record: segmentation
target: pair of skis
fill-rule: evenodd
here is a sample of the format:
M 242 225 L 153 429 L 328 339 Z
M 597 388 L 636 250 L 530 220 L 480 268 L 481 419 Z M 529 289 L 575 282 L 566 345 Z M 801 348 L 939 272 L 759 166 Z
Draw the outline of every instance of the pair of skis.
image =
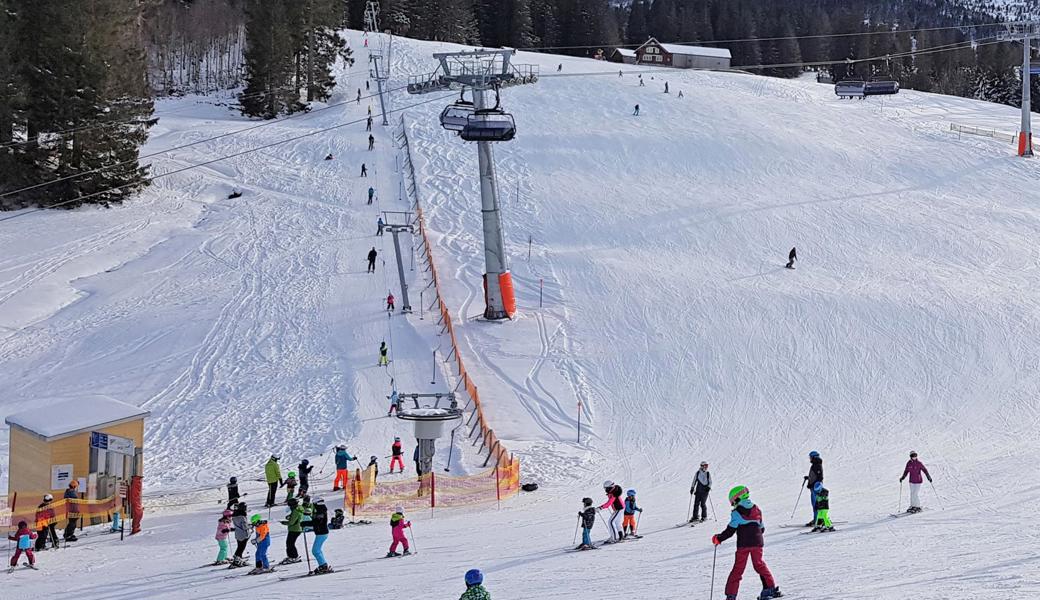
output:
M 36 571 L 40 570 L 36 566 L 28 563 L 29 562 L 25 562 L 21 564 L 24 567 Z M 10 566 L 7 571 L 9 573 L 13 573 L 16 569 L 16 567 Z

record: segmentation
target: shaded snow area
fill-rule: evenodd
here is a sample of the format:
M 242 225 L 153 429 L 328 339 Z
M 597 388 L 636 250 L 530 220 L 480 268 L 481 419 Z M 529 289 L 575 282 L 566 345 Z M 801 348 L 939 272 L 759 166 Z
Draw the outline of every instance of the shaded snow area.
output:
M 374 238 L 377 210 L 403 210 L 393 128 L 376 127 L 376 150 L 368 153 L 363 122 L 160 180 L 124 208 L 38 214 L 0 224 L 0 375 L 2 416 L 87 393 L 105 395 L 148 409 L 147 488 L 151 509 L 142 534 L 122 543 L 91 532 L 74 547 L 40 556 L 42 572 L 18 571 L 5 580 L 16 596 L 75 592 L 93 598 L 457 598 L 467 569 L 483 568 L 493 598 L 709 598 L 713 559 L 710 535 L 722 531 L 728 488 L 744 483 L 764 513 L 767 561 L 786 597 L 812 599 L 1008 599 L 1040 591 L 1040 538 L 1029 512 L 1040 500 L 1038 425 L 1040 170 L 998 140 L 950 134 L 950 122 L 1015 131 L 1019 114 L 1013 108 L 913 92 L 862 101 L 839 101 L 829 86 L 732 74 L 643 69 L 644 88 L 635 68 L 580 59 L 519 53 L 514 62 L 540 64 L 542 80 L 501 93 L 520 130 L 514 142 L 495 145 L 503 219 L 520 312 L 511 323 L 483 323 L 481 220 L 475 148 L 440 129 L 435 117 L 453 95 L 404 111 L 436 258 L 462 351 L 496 433 L 523 461 L 522 478 L 542 486 L 496 508 L 412 513 L 415 557 L 381 560 L 391 539 L 387 519 L 334 532 L 324 549 L 335 575 L 282 581 L 278 575 L 302 574 L 303 564 L 259 576 L 198 567 L 213 558 L 220 483 L 230 474 L 253 481 L 268 454 L 324 461 L 331 444 L 346 442 L 352 453 L 385 455 L 394 434 L 408 440 L 409 425 L 385 419 L 390 376 L 405 393 L 446 391 L 443 371 L 431 385 L 432 350 L 448 348 L 430 319 L 385 315 L 386 290 L 398 293 L 389 237 Z M 605 478 L 639 491 L 644 539 L 570 554 L 583 495 L 602 503 Z M 158 172 L 361 118 L 367 113 L 363 100 L 178 151 L 154 164 Z M 149 153 L 246 127 L 251 123 L 197 98 L 160 102 Z M 401 89 L 408 76 L 434 70 L 431 54 L 454 46 L 397 39 L 393 45 L 392 104 L 397 110 L 432 98 L 409 96 Z M 836 533 L 802 535 L 811 510 L 800 489 L 811 449 L 822 453 Z M 709 460 L 715 483 L 711 504 L 721 522 L 676 529 L 689 505 L 689 482 L 699 461 Z M 922 490 L 924 513 L 894 520 L 909 500 L 898 480 L 910 449 L 916 449 L 936 480 Z M 355 97 L 368 69 L 359 34 L 350 34 L 360 62 L 342 75 L 333 104 Z M 735 547 L 731 539 L 719 549 L 713 594 L 720 599 Z M 274 524 L 272 559 L 284 558 L 285 527 Z M 754 598 L 761 586 L 749 567 L 739 598 Z M 374 244 L 382 253 L 376 274 L 365 273 L 365 254 Z M 391 343 L 390 368 L 376 367 L 378 343 Z M 473 449 L 461 441 L 462 472 L 477 465 Z M 262 484 L 247 480 L 250 504 L 259 504 Z M 799 248 L 795 271 L 783 269 L 790 247 Z M 415 267 L 412 304 L 425 282 Z M 435 469 L 443 470 L 448 444 L 441 442 Z M 311 486 L 328 491 L 330 469 Z M 379 200 L 364 204 L 372 182 Z M 597 521 L 594 541 L 608 531 Z

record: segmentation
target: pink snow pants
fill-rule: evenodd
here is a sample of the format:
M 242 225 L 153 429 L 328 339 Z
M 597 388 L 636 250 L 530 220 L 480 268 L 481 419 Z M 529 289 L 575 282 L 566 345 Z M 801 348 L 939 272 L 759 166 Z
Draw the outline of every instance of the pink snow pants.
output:
M 403 528 L 399 531 L 395 530 L 393 533 L 393 540 L 390 546 L 390 552 L 396 552 L 397 547 L 399 543 L 404 545 L 403 546 L 404 551 L 409 549 L 409 544 L 405 533 Z

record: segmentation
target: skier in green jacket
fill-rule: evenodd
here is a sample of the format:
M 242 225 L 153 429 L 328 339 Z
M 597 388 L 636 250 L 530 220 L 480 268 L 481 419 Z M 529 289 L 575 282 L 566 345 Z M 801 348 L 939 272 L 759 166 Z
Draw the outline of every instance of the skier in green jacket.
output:
M 280 458 L 275 455 L 271 455 L 265 466 L 265 480 L 269 487 L 268 495 L 266 500 L 265 507 L 269 508 L 275 505 L 275 496 L 278 489 L 282 482 L 282 478 L 278 462 Z
M 288 534 L 286 540 L 286 558 L 278 564 L 290 564 L 302 562 L 296 547 L 296 543 L 303 531 L 303 525 L 304 513 L 303 509 L 296 498 L 292 498 L 287 501 L 290 511 L 287 519 L 281 523 L 287 526 L 288 530 Z
M 465 573 L 465 580 L 467 588 L 465 592 L 460 596 L 459 600 L 491 600 L 491 594 L 483 587 L 483 575 L 479 569 L 471 569 Z

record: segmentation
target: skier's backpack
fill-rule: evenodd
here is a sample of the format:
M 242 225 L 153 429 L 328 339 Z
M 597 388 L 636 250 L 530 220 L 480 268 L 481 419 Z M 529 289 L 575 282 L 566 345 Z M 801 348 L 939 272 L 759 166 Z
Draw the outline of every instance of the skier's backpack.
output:
M 31 535 L 29 534 L 25 534 L 18 537 L 18 541 L 17 546 L 19 550 L 28 550 L 32 548 Z
M 539 486 L 535 483 L 526 483 L 521 486 L 521 489 L 526 492 L 532 492 L 537 490 Z

